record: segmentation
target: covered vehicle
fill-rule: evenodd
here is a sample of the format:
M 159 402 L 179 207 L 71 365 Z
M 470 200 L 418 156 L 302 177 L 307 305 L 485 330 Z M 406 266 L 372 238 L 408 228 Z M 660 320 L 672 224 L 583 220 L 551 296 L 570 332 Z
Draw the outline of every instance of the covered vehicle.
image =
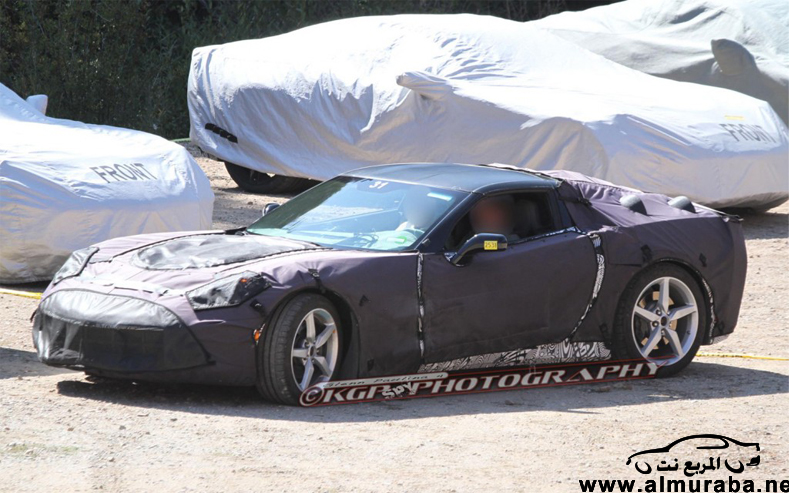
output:
M 691 82 L 735 90 L 768 102 L 785 123 L 789 123 L 789 37 L 786 30 L 789 25 L 789 3 L 784 0 L 629 0 L 578 12 L 563 12 L 530 23 L 620 64 L 653 75 L 679 81 Z
M 462 15 L 408 15 L 346 19 L 313 26 L 278 36 L 198 48 L 193 53 L 188 89 L 192 140 L 207 152 L 227 162 L 229 172 L 240 185 L 251 191 L 281 191 L 291 177 L 326 179 L 354 168 L 387 162 L 499 162 L 536 170 L 567 169 L 635 188 L 688 197 L 707 206 L 767 208 L 789 198 L 789 140 L 786 127 L 767 103 L 737 92 L 654 77 L 612 62 L 531 24 L 466 14 Z
M 211 228 L 214 195 L 206 176 L 185 148 L 162 138 L 139 131 L 84 123 L 48 117 L 5 86 L 0 85 L 0 132 L 4 136 L 0 148 L 0 283 L 17 283 L 50 280 L 72 252 L 106 239 L 136 234 Z
M 326 181 L 271 211 L 247 228 L 225 231 L 141 235 L 106 241 L 74 253 L 46 290 L 34 318 L 33 337 L 40 359 L 48 365 L 70 367 L 98 376 L 157 381 L 256 385 L 266 399 L 293 404 L 308 387 L 332 379 L 542 363 L 642 358 L 658 363 L 662 376 L 676 373 L 690 362 L 700 345 L 714 343 L 732 332 L 737 322 L 746 271 L 746 251 L 739 219 L 678 198 L 624 188 L 572 172 L 539 173 L 500 165 L 431 164 L 370 166 Z

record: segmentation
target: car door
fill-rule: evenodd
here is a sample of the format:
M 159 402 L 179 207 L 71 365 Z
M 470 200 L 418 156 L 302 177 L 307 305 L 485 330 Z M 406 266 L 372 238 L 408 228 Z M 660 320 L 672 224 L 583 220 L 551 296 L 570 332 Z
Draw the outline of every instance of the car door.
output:
M 597 274 L 597 260 L 591 238 L 574 230 L 560 230 L 511 243 L 505 251 L 478 251 L 465 265 L 453 265 L 444 253 L 425 254 L 422 261 L 422 295 L 425 312 L 423 322 L 424 358 L 427 363 L 446 361 L 463 357 L 506 351 L 560 341 L 569 335 L 589 304 Z M 556 228 L 563 227 L 557 219 Z

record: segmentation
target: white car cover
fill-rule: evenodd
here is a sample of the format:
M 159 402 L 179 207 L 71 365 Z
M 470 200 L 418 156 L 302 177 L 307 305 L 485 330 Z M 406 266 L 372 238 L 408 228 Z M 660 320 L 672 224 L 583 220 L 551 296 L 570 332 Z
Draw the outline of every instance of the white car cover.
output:
M 767 206 L 789 198 L 788 129 L 767 103 L 733 91 L 653 77 L 619 65 L 536 27 L 493 17 L 466 15 L 408 15 L 346 19 L 308 27 L 280 36 L 194 49 L 188 88 L 192 138 L 201 148 L 223 160 L 263 172 L 322 179 L 365 165 L 396 162 L 503 163 L 540 170 L 568 169 L 638 189 L 685 196 L 710 206 Z
M 692 82 L 735 90 L 769 102 L 786 124 L 789 117 L 789 0 L 629 0 L 580 12 L 564 12 L 531 23 L 625 66 L 650 74 L 680 81 Z
M 50 279 L 73 251 L 113 237 L 156 232 L 207 229 L 211 227 L 214 196 L 207 178 L 185 148 L 154 135 L 132 130 L 47 117 L 6 87 L 0 84 L 0 182 L 0 283 L 19 283 Z

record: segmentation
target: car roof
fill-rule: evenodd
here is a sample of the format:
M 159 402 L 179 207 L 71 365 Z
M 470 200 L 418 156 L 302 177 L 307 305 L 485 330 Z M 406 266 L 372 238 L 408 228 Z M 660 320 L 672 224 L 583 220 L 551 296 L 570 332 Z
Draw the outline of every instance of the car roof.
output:
M 526 170 L 508 169 L 493 165 L 440 163 L 410 163 L 406 164 L 389 164 L 369 166 L 344 173 L 344 175 L 362 178 L 397 181 L 424 185 L 433 187 L 479 193 L 487 193 L 501 190 L 524 189 L 548 189 L 558 187 L 559 181 L 555 179 L 530 172 Z

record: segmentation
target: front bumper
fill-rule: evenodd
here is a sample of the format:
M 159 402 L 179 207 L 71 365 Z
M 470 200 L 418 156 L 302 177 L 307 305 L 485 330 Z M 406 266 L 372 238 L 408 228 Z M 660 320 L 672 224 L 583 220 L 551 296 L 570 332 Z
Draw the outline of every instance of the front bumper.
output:
M 190 369 L 212 364 L 209 354 L 189 328 L 174 312 L 163 306 L 152 302 L 132 297 L 106 294 L 80 289 L 64 289 L 53 293 L 42 301 L 34 318 L 33 341 L 41 361 L 49 365 L 88 370 L 101 370 L 132 374 Z

